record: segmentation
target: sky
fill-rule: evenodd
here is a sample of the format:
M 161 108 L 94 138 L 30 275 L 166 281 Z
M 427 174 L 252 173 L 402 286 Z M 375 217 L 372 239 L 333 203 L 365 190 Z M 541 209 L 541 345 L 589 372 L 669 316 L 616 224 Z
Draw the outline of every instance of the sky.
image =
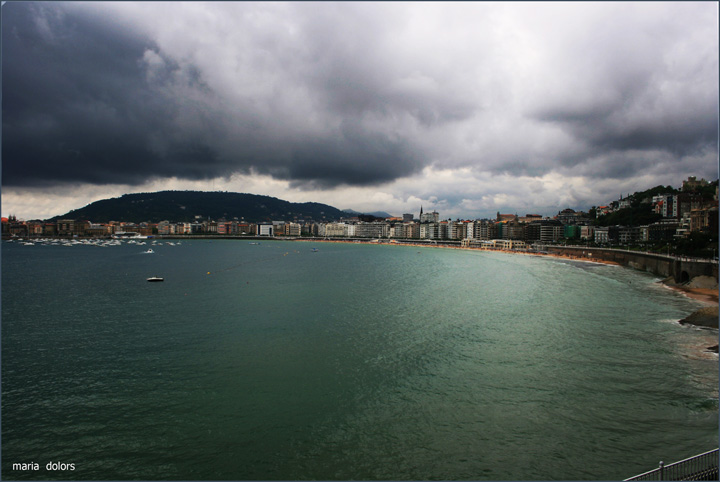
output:
M 268 195 L 293 202 L 314 201 L 363 212 L 384 211 L 394 215 L 437 209 L 442 219 L 495 217 L 495 212 L 552 215 L 565 208 L 584 210 L 660 184 L 678 187 L 689 176 L 713 180 L 718 178 L 718 3 L 708 2 L 11 2 L 2 5 L 2 216 L 44 220 L 98 200 L 130 193 L 176 189 L 241 192 Z

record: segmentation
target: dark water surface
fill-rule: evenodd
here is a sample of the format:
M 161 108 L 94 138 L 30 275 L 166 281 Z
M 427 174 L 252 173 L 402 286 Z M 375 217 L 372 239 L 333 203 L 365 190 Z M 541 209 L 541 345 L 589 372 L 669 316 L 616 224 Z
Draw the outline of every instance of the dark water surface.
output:
M 701 305 L 659 285 L 652 276 L 620 267 L 472 251 L 365 245 L 229 241 L 217 240 L 155 245 L 153 254 L 141 253 L 150 246 L 29 246 L 2 243 L 2 479 L 379 480 L 500 480 L 621 479 L 654 468 L 659 460 L 672 462 L 718 446 L 718 360 L 702 349 L 717 342 L 717 330 L 703 330 L 674 323 Z M 47 471 L 47 462 L 74 464 L 74 470 Z M 39 470 L 13 470 L 13 463 L 38 462 Z M 149 276 L 164 276 L 164 283 L 146 283 Z

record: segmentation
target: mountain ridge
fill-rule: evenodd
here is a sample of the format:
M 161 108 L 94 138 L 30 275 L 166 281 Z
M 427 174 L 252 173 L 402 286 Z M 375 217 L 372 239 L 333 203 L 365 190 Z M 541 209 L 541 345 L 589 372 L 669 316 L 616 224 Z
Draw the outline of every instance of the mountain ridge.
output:
M 323 221 L 331 221 L 347 217 L 346 213 L 332 206 L 315 202 L 295 203 L 269 196 L 245 193 L 205 191 L 159 191 L 155 192 L 125 194 L 119 197 L 100 200 L 58 216 L 52 217 L 48 221 L 55 221 L 59 219 L 82 219 L 94 222 L 159 222 L 165 220 L 176 222 L 191 222 L 198 218 L 218 220 L 223 218 L 229 220 L 236 219 L 247 222 L 308 220 Z

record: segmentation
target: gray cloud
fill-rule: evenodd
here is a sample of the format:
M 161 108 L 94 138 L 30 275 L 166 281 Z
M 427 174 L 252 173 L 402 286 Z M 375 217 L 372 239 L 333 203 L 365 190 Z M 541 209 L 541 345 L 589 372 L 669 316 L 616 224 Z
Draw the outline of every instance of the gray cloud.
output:
M 71 3 L 7 3 L 3 8 L 3 185 L 20 187 L 72 183 L 139 185 L 153 179 L 174 178 L 198 180 L 253 173 L 270 175 L 305 190 L 377 185 L 416 175 L 428 167 L 541 177 L 554 171 L 596 179 L 626 179 L 662 169 L 664 174 L 709 176 L 717 167 L 718 72 L 715 6 L 701 3 L 625 4 L 540 4 L 516 8 L 510 4 L 464 3 L 460 4 L 339 2 L 335 3 Z

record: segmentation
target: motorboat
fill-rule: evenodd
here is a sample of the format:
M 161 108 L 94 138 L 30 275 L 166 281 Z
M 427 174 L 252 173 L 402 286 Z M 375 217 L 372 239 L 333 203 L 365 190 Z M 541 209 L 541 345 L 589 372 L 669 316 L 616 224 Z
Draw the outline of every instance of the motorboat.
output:
M 151 277 L 146 279 L 148 280 L 146 281 L 151 282 L 163 282 L 164 280 L 164 278 L 160 277 Z

